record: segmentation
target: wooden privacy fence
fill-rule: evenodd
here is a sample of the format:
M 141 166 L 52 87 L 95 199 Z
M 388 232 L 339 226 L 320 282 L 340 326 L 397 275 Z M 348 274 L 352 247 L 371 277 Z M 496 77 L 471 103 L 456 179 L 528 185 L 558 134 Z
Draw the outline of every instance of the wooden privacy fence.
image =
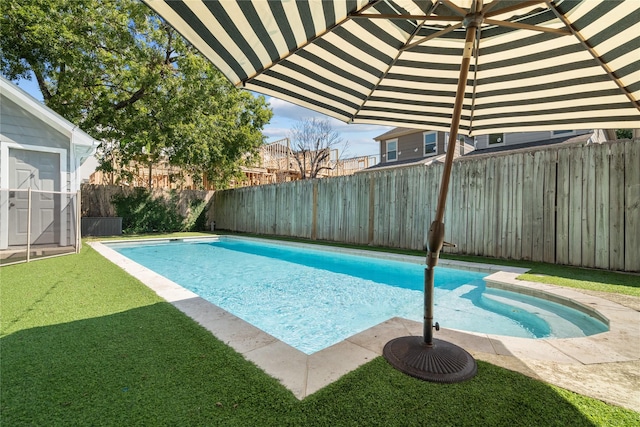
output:
M 479 155 L 458 159 L 453 167 L 445 217 L 445 240 L 456 244 L 456 248 L 445 248 L 445 252 L 525 260 L 626 271 L 640 271 L 640 141 L 617 141 L 612 143 L 556 147 L 497 155 Z M 426 232 L 434 216 L 442 169 L 441 163 L 429 166 L 391 169 L 361 173 L 352 176 L 251 187 L 215 192 L 212 209 L 217 228 L 241 232 L 286 236 L 368 245 L 424 250 Z
M 126 196 L 130 196 L 134 194 L 137 187 L 130 187 L 110 185 L 82 184 L 81 188 L 82 204 L 82 217 L 108 218 L 118 216 L 112 200 L 115 195 Z M 188 216 L 191 207 L 191 203 L 195 200 L 204 200 L 209 202 L 215 192 L 208 190 L 182 190 L 160 189 L 155 188 L 150 191 L 152 198 L 156 199 L 161 198 L 167 200 L 173 199 L 175 206 L 177 212 L 184 217 Z M 173 193 L 176 197 L 172 198 Z

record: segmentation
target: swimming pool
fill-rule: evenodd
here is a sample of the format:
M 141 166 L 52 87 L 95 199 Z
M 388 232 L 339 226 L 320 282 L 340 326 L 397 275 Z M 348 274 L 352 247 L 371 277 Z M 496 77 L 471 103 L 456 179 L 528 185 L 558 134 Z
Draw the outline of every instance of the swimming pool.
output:
M 222 238 L 213 240 L 108 244 L 123 255 L 188 289 L 205 299 L 307 354 L 311 354 L 393 317 L 422 321 L 424 264 L 391 260 L 304 247 Z M 586 336 L 607 330 L 606 325 L 580 311 L 548 301 L 502 290 L 486 288 L 483 279 L 485 273 L 438 267 L 436 271 L 436 317 L 441 326 L 453 329 L 530 338 L 567 337 Z

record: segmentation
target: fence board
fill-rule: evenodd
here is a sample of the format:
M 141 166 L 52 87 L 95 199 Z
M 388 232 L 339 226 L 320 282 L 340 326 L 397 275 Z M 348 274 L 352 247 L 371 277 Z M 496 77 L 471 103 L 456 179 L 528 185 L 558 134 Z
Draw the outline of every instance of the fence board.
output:
M 602 144 L 594 151 L 595 193 L 595 258 L 594 265 L 598 268 L 609 269 L 609 172 L 609 152 L 610 148 L 609 144 Z
M 374 176 L 367 174 L 357 174 L 359 185 L 358 193 L 360 197 L 358 205 L 359 211 L 359 224 L 360 226 L 358 243 L 363 244 L 369 244 L 369 226 L 370 208 L 369 199 L 371 195 L 370 190 L 370 183 Z
M 429 190 L 431 185 L 431 176 L 433 173 L 433 168 L 428 168 L 420 167 L 415 169 L 419 170 L 418 177 L 418 199 L 415 224 L 415 240 L 413 249 L 426 250 L 426 234 L 429 228 L 431 215 L 429 201 L 430 197 L 427 193 Z
M 522 252 L 521 258 L 525 260 L 531 260 L 533 256 L 534 226 L 534 207 L 537 204 L 535 198 L 534 163 L 533 153 L 526 153 L 523 157 L 523 182 L 522 203 L 524 207 L 522 214 L 522 244 L 521 248 Z
M 625 200 L 626 204 L 625 208 L 625 264 L 624 269 L 630 271 L 640 271 L 640 143 L 629 141 L 625 143 L 626 150 L 625 161 Z
M 459 203 L 454 209 L 450 209 L 449 214 L 449 221 L 454 228 L 450 231 L 450 236 L 455 236 L 455 239 L 445 239 L 459 246 L 453 250 L 457 253 L 471 253 L 473 237 L 469 235 L 469 231 L 470 221 L 472 221 L 473 211 L 470 188 L 471 184 L 470 179 L 470 175 L 469 162 L 461 162 L 459 165 L 459 170 L 456 175 L 459 177 L 458 184 L 458 191 Z M 453 208 L 454 203 L 450 204 Z
M 433 168 L 419 167 L 415 169 L 418 171 L 418 179 L 419 185 L 417 206 L 414 233 L 415 237 L 413 249 L 426 250 L 426 236 L 429 226 L 429 221 L 431 217 L 429 201 L 430 199 L 427 192 L 431 184 L 430 180 L 433 173 Z
M 569 256 L 568 263 L 575 265 L 582 265 L 581 259 L 582 245 L 582 201 L 582 171 L 583 173 L 581 151 L 571 149 L 569 165 L 570 172 L 569 191 L 569 209 L 571 214 L 568 216 L 569 220 L 569 235 L 568 239 L 569 249 Z
M 533 201 L 530 207 L 532 211 L 531 238 L 531 259 L 534 261 L 542 261 L 544 250 L 544 194 L 545 179 L 544 172 L 544 154 L 540 151 L 534 152 L 531 160 L 532 164 L 532 171 L 533 175 L 532 180 L 533 189 L 532 190 L 533 195 L 532 197 Z M 529 208 L 527 204 L 523 202 L 525 210 Z
M 431 197 L 433 185 L 439 185 L 434 180 L 433 182 L 434 166 L 422 168 L 421 175 L 422 179 L 419 186 L 420 190 L 419 207 L 420 217 L 418 220 L 418 229 L 420 234 L 419 238 L 421 249 L 427 251 L 427 235 L 432 220 L 434 216 L 434 212 L 432 212 L 431 203 L 436 200 Z
M 522 259 L 522 215 L 524 210 L 523 203 L 523 191 L 524 169 L 524 155 L 520 153 L 515 156 L 516 160 L 515 164 L 516 166 L 515 198 L 515 204 L 512 213 L 514 217 L 514 223 L 515 245 L 513 258 L 518 259 Z
M 477 226 L 481 228 L 482 232 L 481 241 L 481 253 L 485 253 L 489 256 L 494 256 L 494 224 L 492 220 L 495 215 L 495 161 L 493 157 L 488 157 L 483 166 L 477 161 L 478 171 L 485 171 L 481 175 L 484 181 L 484 202 L 482 220 L 477 223 Z
M 388 214 L 388 220 L 385 225 L 387 229 L 385 246 L 392 247 L 397 246 L 397 229 L 399 226 L 396 215 L 397 213 L 398 196 L 396 186 L 397 176 L 399 169 L 393 169 L 389 174 L 387 187 L 388 189 L 388 203 L 389 207 Z
M 496 255 L 501 258 L 507 258 L 508 254 L 506 242 L 509 231 L 508 227 L 509 215 L 509 202 L 511 199 L 511 171 L 509 168 L 509 159 L 505 157 L 498 157 L 496 160 L 496 168 L 495 172 L 497 177 L 496 183 L 497 187 L 495 194 L 496 205 L 497 205 L 498 221 L 497 228 L 498 234 L 496 240 L 498 242 Z
M 390 246 L 397 247 L 405 247 L 403 241 L 404 228 L 406 228 L 406 197 L 404 185 L 407 178 L 406 175 L 406 168 L 398 168 L 396 170 L 394 188 L 396 194 L 395 201 L 395 218 L 396 226 L 392 228 L 393 242 Z
M 610 259 L 610 268 L 618 270 L 624 269 L 624 251 L 625 247 L 624 242 L 625 238 L 624 227 L 624 213 L 625 215 L 624 202 L 625 190 L 624 188 L 625 148 L 623 144 L 613 144 L 611 147 L 610 170 L 609 188 L 610 192 L 609 205 L 609 213 L 610 227 L 609 231 Z
M 404 225 L 404 212 L 402 182 L 403 182 L 406 169 L 404 168 L 396 168 L 393 175 L 394 179 L 392 185 L 392 189 L 395 195 L 393 198 L 394 199 L 393 210 L 393 224 L 390 228 L 390 241 L 389 246 L 394 247 L 401 247 L 401 230 Z
M 315 183 L 317 187 L 317 204 L 316 202 L 317 210 L 316 209 L 317 224 L 316 235 L 318 240 L 330 240 L 330 234 L 332 227 L 331 218 L 329 212 L 326 211 L 326 207 L 324 203 L 325 200 L 330 200 L 332 196 L 326 180 L 316 180 Z
M 557 234 L 558 230 L 556 213 L 557 201 L 557 183 L 559 164 L 559 157 L 558 150 L 549 150 L 544 152 L 544 190 L 543 233 L 543 262 L 556 263 L 556 256 Z
M 387 211 L 388 207 L 386 198 L 388 194 L 386 190 L 385 190 L 387 182 L 387 174 L 381 172 L 376 177 L 375 189 L 376 193 L 375 214 L 374 241 L 374 246 L 384 246 L 384 240 L 383 236 L 386 229 L 383 226 L 385 221 L 388 217 Z
M 595 191 L 596 193 L 595 180 L 595 162 L 596 154 L 595 152 L 598 147 L 591 145 L 581 150 L 583 154 L 582 173 L 582 207 L 581 230 L 581 265 L 587 267 L 595 267 L 595 242 L 596 236 L 595 232 L 596 214 Z
M 474 199 L 475 201 L 475 210 L 473 227 L 474 241 L 474 254 L 478 255 L 484 252 L 484 242 L 483 238 L 484 234 L 483 226 L 486 209 L 486 178 L 483 166 L 486 166 L 475 162 L 470 162 L 472 172 L 471 176 L 475 185 Z
M 403 185 L 405 196 L 406 204 L 404 209 L 405 213 L 405 226 L 402 230 L 403 234 L 403 247 L 407 248 L 412 246 L 413 233 L 416 231 L 413 225 L 413 220 L 416 208 L 415 203 L 416 194 L 415 191 L 416 177 L 415 168 L 406 169 L 406 176 Z
M 353 237 L 349 235 L 354 233 L 349 233 L 348 230 L 352 230 L 354 225 L 353 216 L 354 213 L 351 209 L 351 204 L 353 200 L 353 184 L 351 176 L 347 176 L 345 180 L 338 187 L 342 194 L 343 212 L 340 229 L 340 241 L 352 243 Z M 337 183 L 341 181 L 336 181 Z
M 556 262 L 562 264 L 569 264 L 569 215 L 571 208 L 569 199 L 570 193 L 570 153 L 567 148 L 563 148 L 558 151 L 557 180 L 557 194 L 556 201 L 557 205 L 556 226 Z
M 473 254 L 475 244 L 473 231 L 475 210 L 475 200 L 474 195 L 475 187 L 472 176 L 471 163 L 469 162 L 462 162 L 463 176 L 464 181 L 461 186 L 462 197 L 464 210 L 461 212 L 452 212 L 452 215 L 459 214 L 464 216 L 460 222 L 461 226 L 455 231 L 462 243 L 461 249 L 457 252 L 461 252 Z
M 457 248 L 446 248 L 445 252 L 455 253 L 464 250 L 465 242 L 459 231 L 461 228 L 466 226 L 464 223 L 466 210 L 463 187 L 465 183 L 464 171 L 457 162 L 453 164 L 452 171 L 452 176 L 449 183 L 449 193 L 446 199 L 446 206 L 444 219 L 445 231 L 445 240 L 456 244 Z M 435 208 L 437 211 L 437 194 L 436 196 Z M 433 220 L 436 220 L 434 215 Z

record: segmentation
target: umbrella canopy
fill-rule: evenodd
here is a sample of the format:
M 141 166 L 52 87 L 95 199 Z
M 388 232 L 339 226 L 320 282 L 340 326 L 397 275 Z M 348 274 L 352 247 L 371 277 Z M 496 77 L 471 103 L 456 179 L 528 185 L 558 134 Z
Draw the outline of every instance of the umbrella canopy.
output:
M 216 65 L 235 85 L 296 103 L 348 122 L 403 126 L 449 131 L 449 146 L 454 146 L 458 132 L 471 136 L 490 133 L 587 128 L 640 128 L 640 1 L 568 0 L 525 1 L 441 0 L 248 1 L 166 0 L 144 0 Z M 434 321 L 434 271 L 444 240 L 444 213 L 454 151 L 447 150 L 435 217 L 429 230 L 424 289 L 425 301 L 423 340 L 413 336 L 392 339 L 383 349 L 384 357 L 396 368 L 415 377 L 438 382 L 457 382 L 473 377 L 478 367 L 470 354 L 458 346 L 433 338 Z
M 148 4 L 193 44 L 236 85 L 298 104 L 347 122 L 412 127 L 448 131 L 459 77 L 460 60 L 465 43 L 465 18 L 474 2 L 470 0 L 421 0 L 269 1 L 145 0 Z M 483 20 L 478 27 L 458 132 L 471 136 L 490 133 L 587 128 L 640 128 L 640 1 L 591 1 L 508 1 L 487 2 L 480 11 Z

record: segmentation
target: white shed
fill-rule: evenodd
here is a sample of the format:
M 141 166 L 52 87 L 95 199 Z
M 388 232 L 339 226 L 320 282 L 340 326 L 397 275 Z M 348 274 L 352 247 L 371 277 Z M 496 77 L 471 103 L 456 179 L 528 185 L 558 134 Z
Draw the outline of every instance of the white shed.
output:
M 94 139 L 67 120 L 6 79 L 0 77 L 0 250 L 21 249 L 28 247 L 75 247 L 79 238 L 76 225 L 78 220 L 78 193 L 81 181 L 80 168 L 83 162 L 94 153 L 99 141 Z

